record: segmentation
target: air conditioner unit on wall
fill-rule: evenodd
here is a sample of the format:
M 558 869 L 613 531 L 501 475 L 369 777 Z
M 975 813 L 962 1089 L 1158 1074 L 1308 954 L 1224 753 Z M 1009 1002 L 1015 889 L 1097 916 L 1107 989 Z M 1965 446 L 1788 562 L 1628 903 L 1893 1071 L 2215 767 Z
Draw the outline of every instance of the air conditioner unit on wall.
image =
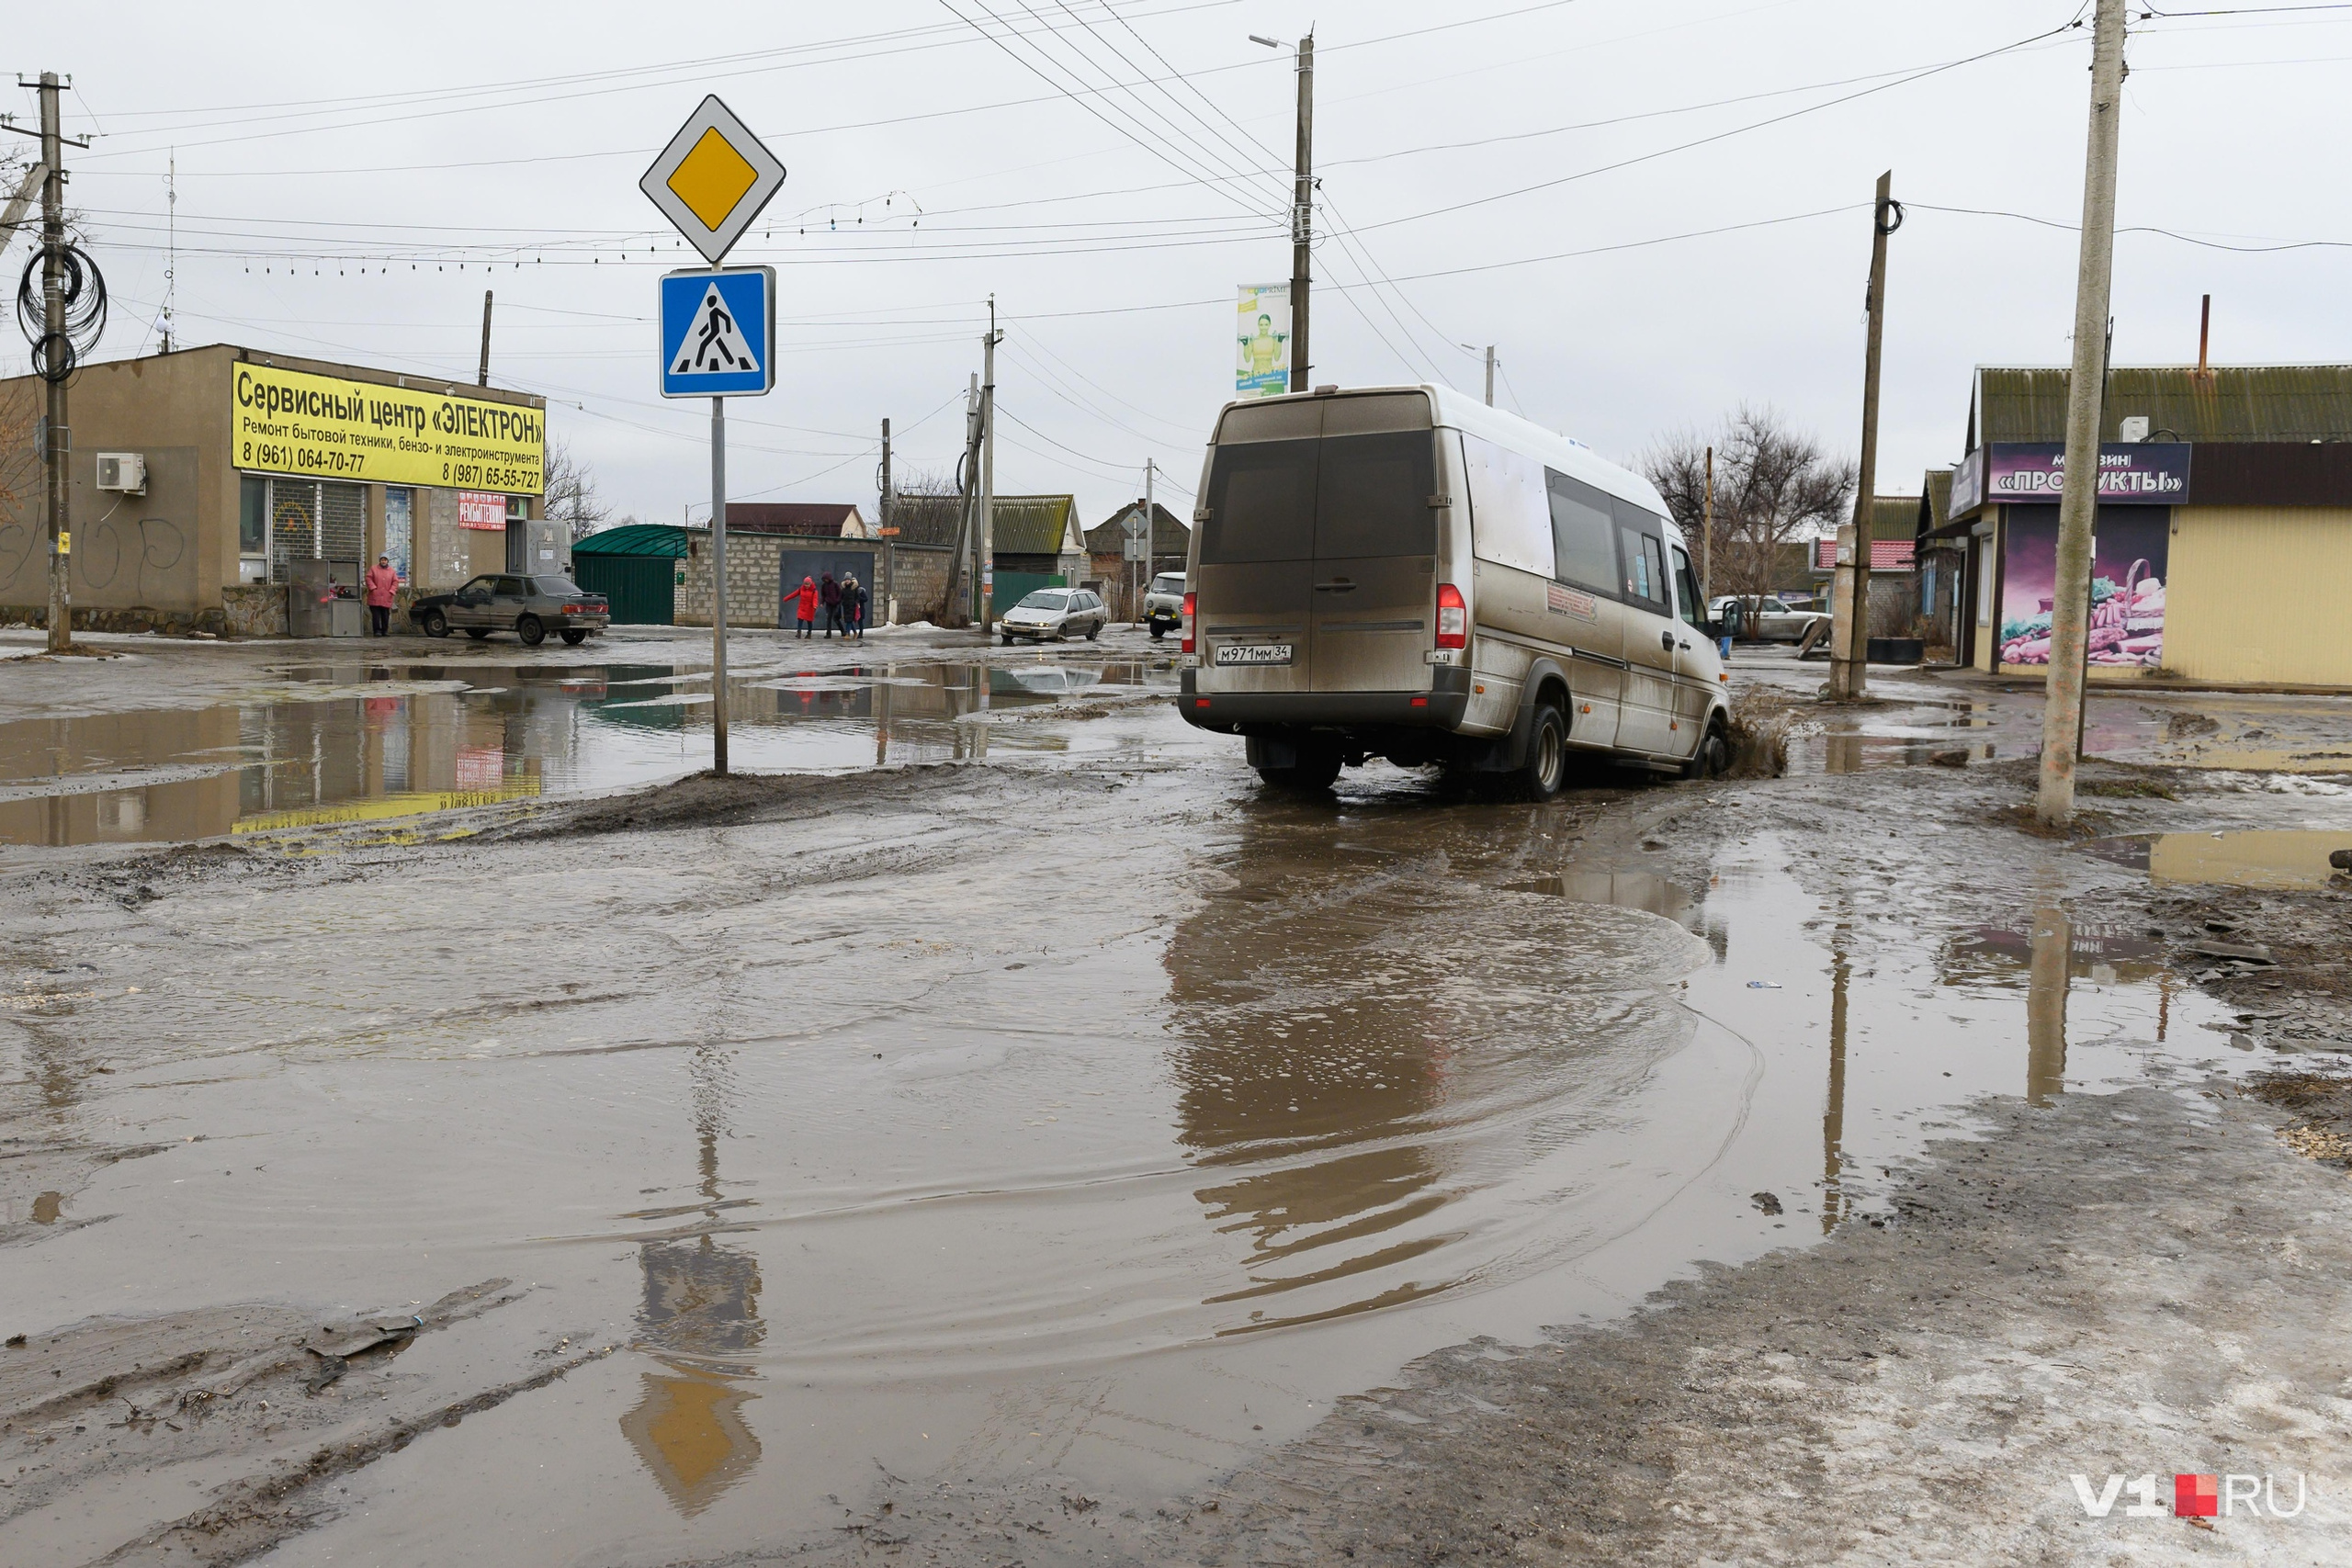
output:
M 143 455 L 136 453 L 100 453 L 96 457 L 96 488 L 101 491 L 118 491 L 134 495 L 144 494 L 146 488 L 146 468 Z

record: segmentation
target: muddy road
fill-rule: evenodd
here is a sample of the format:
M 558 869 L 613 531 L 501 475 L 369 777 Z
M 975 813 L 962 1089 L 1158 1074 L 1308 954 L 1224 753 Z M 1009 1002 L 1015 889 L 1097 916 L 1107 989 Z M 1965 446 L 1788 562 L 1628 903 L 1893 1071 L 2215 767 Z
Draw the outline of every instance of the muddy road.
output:
M 2345 1188 L 2327 1087 L 2344 1045 L 2345 899 L 2325 854 L 2352 840 L 2352 793 L 2326 763 L 2352 713 L 2312 699 L 2101 698 L 2116 765 L 2094 769 L 2095 836 L 2060 844 L 2016 829 L 2027 698 L 1919 681 L 1883 708 L 1802 714 L 1786 779 L 1682 786 L 1601 782 L 1544 808 L 1468 799 L 1414 772 L 1352 771 L 1327 801 L 1266 795 L 1227 742 L 1190 732 L 1159 697 L 1168 661 L 1136 639 L 986 658 L 931 644 L 752 654 L 735 750 L 766 777 L 698 779 L 693 649 L 651 642 L 600 661 L 475 650 L 479 660 L 131 649 L 88 685 L 74 720 L 0 711 L 20 830 L 0 863 L 0 1515 L 7 1562 L 484 1562 L 1646 1560 L 2166 1560 L 2187 1525 L 2083 1517 L 2069 1471 L 2308 1471 L 2307 1512 L 2191 1544 L 2333 1558 L 2352 1527 L 2338 1503 Z M 2128 1383 L 2153 1342 L 2202 1374 Z M 1812 671 L 1766 660 L 1743 678 L 1800 696 Z M 214 727 L 154 742 L 166 711 Z M 2283 1068 L 2306 1088 L 2241 1097 Z M 1973 1525 L 1951 1491 L 1998 1500 Z M 1782 1530 L 1741 1498 L 1783 1498 Z

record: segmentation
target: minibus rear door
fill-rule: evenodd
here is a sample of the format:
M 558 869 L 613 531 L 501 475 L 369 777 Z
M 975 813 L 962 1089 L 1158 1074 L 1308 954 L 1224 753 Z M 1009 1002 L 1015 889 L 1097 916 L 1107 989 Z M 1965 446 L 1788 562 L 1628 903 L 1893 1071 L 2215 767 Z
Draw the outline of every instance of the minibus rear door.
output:
M 1424 429 L 1348 434 L 1326 434 L 1321 444 L 1316 525 L 1311 622 L 1315 658 L 1312 689 L 1318 692 L 1399 692 L 1428 689 L 1427 652 L 1433 645 L 1436 537 L 1433 433 Z

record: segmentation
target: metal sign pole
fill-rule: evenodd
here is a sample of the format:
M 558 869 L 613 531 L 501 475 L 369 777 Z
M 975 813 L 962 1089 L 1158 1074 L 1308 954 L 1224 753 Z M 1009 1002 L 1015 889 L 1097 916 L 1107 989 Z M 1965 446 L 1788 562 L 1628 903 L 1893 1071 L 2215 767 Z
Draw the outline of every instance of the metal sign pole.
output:
M 714 582 L 713 642 L 713 772 L 719 776 L 728 775 L 728 702 L 726 653 L 728 582 L 726 559 L 725 439 L 724 397 L 711 398 L 711 509 L 712 540 L 711 567 Z

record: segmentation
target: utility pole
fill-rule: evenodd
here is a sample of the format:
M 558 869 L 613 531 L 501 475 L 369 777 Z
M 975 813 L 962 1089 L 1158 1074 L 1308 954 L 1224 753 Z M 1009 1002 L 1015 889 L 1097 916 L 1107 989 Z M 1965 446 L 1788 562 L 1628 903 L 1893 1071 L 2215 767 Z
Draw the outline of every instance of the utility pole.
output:
M 1701 564 L 1700 572 L 1702 606 L 1712 593 L 1712 538 L 1713 528 L 1714 467 L 1713 446 L 1705 448 Z
M 711 566 L 714 583 L 713 639 L 713 773 L 723 777 L 729 773 L 728 706 L 726 652 L 728 578 L 726 567 L 725 426 L 724 396 L 712 396 L 712 491 L 711 510 L 712 554 Z
M 1312 195 L 1312 131 L 1314 39 L 1311 33 L 1298 42 L 1296 55 L 1297 92 L 1295 146 L 1295 179 L 1293 213 L 1294 257 L 1290 293 L 1292 318 L 1291 353 L 1292 360 L 1291 392 L 1311 391 L 1311 356 L 1309 349 L 1309 294 L 1311 284 Z
M 981 399 L 982 434 L 979 494 L 979 560 L 977 577 L 978 595 L 978 621 L 985 641 L 993 627 L 993 456 L 996 423 L 994 416 L 994 352 L 1003 334 L 996 328 L 993 293 L 989 298 L 990 328 L 984 341 L 984 363 Z
M 949 625 L 965 591 L 964 573 L 976 539 L 973 525 L 979 449 L 979 397 L 978 379 L 976 374 L 969 378 L 967 398 L 967 443 L 963 460 L 958 467 L 958 520 L 942 605 L 943 619 Z
M 41 161 L 47 171 L 43 187 L 43 341 L 39 357 L 45 368 L 46 420 L 42 445 L 50 549 L 47 619 L 47 650 L 62 654 L 71 648 L 69 478 L 68 464 L 71 444 L 66 378 L 57 372 L 74 352 L 65 333 L 62 137 L 60 121 L 60 79 L 54 72 L 43 72 L 39 82 Z
M 896 539 L 891 531 L 891 503 L 893 496 L 891 465 L 891 422 L 887 416 L 881 422 L 881 460 L 877 508 L 877 531 L 882 542 L 884 578 L 881 590 L 887 625 L 895 625 L 895 558 Z
M 1494 345 L 1487 345 L 1485 352 L 1485 405 L 1490 407 L 1494 406 L 1496 369 L 1497 362 Z
M 1148 457 L 1145 471 L 1144 509 L 1144 532 L 1141 556 L 1135 569 L 1136 586 L 1131 602 L 1131 610 L 1138 619 L 1143 589 L 1151 570 L 1156 532 L 1156 506 L 1155 492 L 1156 459 Z
M 485 387 L 489 386 L 489 363 L 492 312 L 492 291 L 485 290 L 481 336 L 480 357 L 478 374 L 478 385 Z
M 2125 29 L 2124 0 L 2098 0 L 2076 304 L 2065 447 L 2065 481 L 2062 489 L 2052 602 L 2052 622 L 2036 815 L 2045 826 L 2064 826 L 2074 815 L 2075 775 L 2084 715 L 2092 541 L 2098 502 L 2105 327 L 2109 315 Z
M 169 170 L 163 180 L 164 194 L 164 263 L 163 266 L 163 351 L 172 354 L 172 327 L 175 310 L 179 304 L 179 148 L 172 148 L 172 163 L 164 165 Z
M 1837 584 L 1833 600 L 1833 629 L 1838 646 L 1833 649 L 1830 692 L 1833 700 L 1858 700 L 1866 695 L 1872 525 L 1875 503 L 1875 469 L 1888 237 L 1901 222 L 1900 209 L 1891 197 L 1890 170 L 1878 178 L 1873 207 L 1873 234 L 1869 288 L 1863 420 L 1854 522 L 1850 534 L 1840 529 Z

